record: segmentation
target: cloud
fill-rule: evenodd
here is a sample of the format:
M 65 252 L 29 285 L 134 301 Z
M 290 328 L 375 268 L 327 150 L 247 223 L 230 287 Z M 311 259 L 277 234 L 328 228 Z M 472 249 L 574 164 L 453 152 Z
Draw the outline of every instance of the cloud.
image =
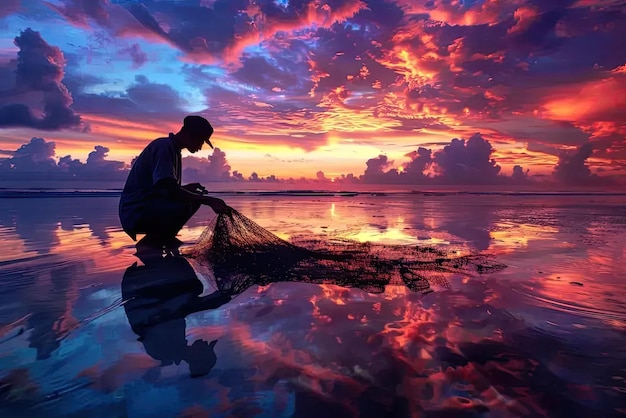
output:
M 372 184 L 435 185 L 461 185 L 465 184 L 486 185 L 503 185 L 538 184 L 537 179 L 529 175 L 530 171 L 518 164 L 513 167 L 511 176 L 502 174 L 500 167 L 492 155 L 494 151 L 489 142 L 478 133 L 470 137 L 467 141 L 455 138 L 438 150 L 433 150 L 423 147 L 404 155 L 409 158 L 408 162 L 397 163 L 391 160 L 385 154 L 365 161 L 366 168 L 363 174 L 357 177 L 350 175 L 337 176 L 336 181 L 348 183 L 357 182 Z
M 128 98 L 139 108 L 147 112 L 171 111 L 173 109 L 181 109 L 185 102 L 178 93 L 170 85 L 155 83 L 150 83 L 146 76 L 138 75 L 135 79 L 136 83 L 127 89 Z
M 69 155 L 56 159 L 56 144 L 52 141 L 47 141 L 43 138 L 34 137 L 27 143 L 22 145 L 16 150 L 10 153 L 10 157 L 0 162 L 0 171 L 6 179 L 18 181 L 23 180 L 37 180 L 41 181 L 52 180 L 123 180 L 126 174 L 125 163 L 120 161 L 107 160 L 109 148 L 97 145 L 89 155 L 85 164 Z
M 70 154 L 60 158 L 57 165 L 62 171 L 72 173 L 70 174 L 75 174 L 79 172 L 83 169 L 84 165 L 80 160 L 72 158 Z
M 186 183 L 198 182 L 227 181 L 232 179 L 230 173 L 231 167 L 228 163 L 225 153 L 218 148 L 215 148 L 210 156 L 206 158 L 200 158 L 191 156 L 183 158 L 183 178 Z M 239 176 L 234 177 L 239 178 Z
M 78 126 L 81 122 L 80 116 L 75 113 L 71 106 L 73 102 L 71 94 L 62 82 L 64 75 L 65 59 L 60 49 L 50 45 L 43 39 L 39 33 L 28 28 L 15 38 L 15 44 L 19 49 L 16 65 L 15 88 L 0 95 L 0 101 L 9 103 L 0 108 L 0 127 L 26 127 L 44 130 L 56 130 Z M 43 106 L 31 106 L 32 97 L 38 97 Z M 14 100 L 23 100 L 27 103 L 10 103 Z
M 289 49 L 285 49 L 284 51 L 274 55 L 271 61 L 266 57 L 258 55 L 251 55 L 245 54 L 242 58 L 242 62 L 241 67 L 232 73 L 232 77 L 239 82 L 256 88 L 271 96 L 273 91 L 276 96 L 280 94 L 290 93 L 299 96 L 303 96 L 312 88 L 312 82 L 300 76 L 308 70 L 308 63 L 296 54 L 289 53 Z
M 329 182 L 330 180 L 330 179 L 326 177 L 323 171 L 319 170 L 316 174 L 316 180 L 320 182 Z
M 365 172 L 360 176 L 360 180 L 365 183 L 376 184 L 385 184 L 394 183 L 398 176 L 398 171 L 392 167 L 394 161 L 390 161 L 386 155 L 379 155 L 378 157 L 367 160 Z
M 587 159 L 593 154 L 593 145 L 589 142 L 582 145 L 574 151 L 564 152 L 559 156 L 559 160 L 554 170 L 553 175 L 558 181 L 568 185 L 586 185 L 598 179 L 597 175 L 592 174 L 590 169 L 586 163 Z
M 3 0 L 0 4 L 0 18 L 10 15 L 19 11 L 21 2 L 21 0 Z
M 28 143 L 24 144 L 12 153 L 11 157 L 0 163 L 0 168 L 4 170 L 29 171 L 36 171 L 47 172 L 53 170 L 56 166 L 56 161 L 54 160 L 55 152 L 55 142 L 46 142 L 44 138 L 34 137 Z
M 89 153 L 85 166 L 88 170 L 111 171 L 118 171 L 124 169 L 124 162 L 107 160 L 106 159 L 110 150 L 110 149 L 101 145 L 97 145 L 92 152 Z
M 272 0 L 248 0 L 116 2 L 101 0 L 57 0 L 49 8 L 88 35 L 84 44 L 106 32 L 106 41 L 74 75 L 106 60 L 118 59 L 121 52 L 146 74 L 129 88 L 119 86 L 121 74 L 102 74 L 98 85 L 82 89 L 67 81 L 75 100 L 71 108 L 87 117 L 124 120 L 160 127 L 182 117 L 188 92 L 177 91 L 184 84 L 205 95 L 205 103 L 193 96 L 187 104 L 206 105 L 205 111 L 231 141 L 265 149 L 278 145 L 308 152 L 329 144 L 381 147 L 375 154 L 389 152 L 391 144 L 421 144 L 438 141 L 435 136 L 466 138 L 480 131 L 500 150 L 495 153 L 507 171 L 516 162 L 505 159 L 510 146 L 548 150 L 593 141 L 595 158 L 589 163 L 594 169 L 611 164 L 626 168 L 625 123 L 622 113 L 626 50 L 620 46 L 626 35 L 626 18 L 616 1 L 485 1 L 335 0 L 331 1 L 295 0 L 283 3 Z M 3 116 L 23 125 L 32 125 L 35 117 L 42 119 L 43 109 L 32 109 L 43 92 L 33 91 L 7 104 Z M 159 70 L 171 75 L 172 83 L 157 84 L 145 52 L 168 50 L 168 56 L 177 56 L 188 64 L 184 67 L 174 59 L 159 63 Z M 127 133 L 91 119 L 94 129 L 125 137 Z M 543 167 L 552 162 L 552 156 L 535 152 L 533 158 Z M 390 172 L 386 180 L 407 181 L 407 171 Z M 425 181 L 415 168 L 413 181 Z M 429 167 L 438 168 L 433 151 Z M 10 73 L 0 67 L 0 75 Z
M 256 44 L 272 37 L 278 33 L 294 31 L 313 25 L 328 27 L 334 23 L 351 17 L 365 6 L 364 2 L 357 0 L 336 0 L 331 3 L 322 3 L 312 0 L 291 2 L 285 7 L 280 7 L 272 0 L 263 0 L 255 2 L 240 0 L 217 0 L 208 7 L 200 2 L 193 5 L 176 2 L 152 2 L 113 4 L 106 0 L 65 0 L 62 6 L 50 6 L 73 24 L 84 27 L 92 21 L 107 29 L 113 34 L 125 36 L 140 36 L 153 41 L 160 41 L 173 46 L 183 52 L 191 59 L 202 60 L 224 59 L 232 61 L 249 45 Z
M 148 57 L 146 53 L 142 50 L 139 44 L 133 42 L 129 47 L 125 48 L 120 51 L 121 54 L 128 55 L 131 57 L 133 64 L 133 68 L 137 69 L 143 66 L 148 61 Z
M 406 155 L 412 160 L 403 166 L 403 175 L 416 182 L 423 180 L 425 176 L 424 171 L 428 169 L 433 162 L 432 155 L 432 151 L 423 147 L 419 147 L 417 151 L 414 151 Z
M 482 183 L 491 183 L 496 179 L 500 171 L 500 166 L 490 157 L 493 152 L 491 145 L 479 134 L 475 134 L 466 141 L 461 139 L 452 139 L 451 143 L 435 153 L 433 159 L 440 177 L 447 182 L 455 184 Z
M 529 178 L 528 175 L 530 170 L 528 169 L 524 170 L 523 166 L 517 165 L 513 166 L 513 172 L 511 176 L 512 181 L 516 183 L 524 183 L 528 182 Z
M 166 84 L 151 82 L 145 75 L 136 75 L 134 83 L 125 90 L 120 92 L 107 92 L 98 94 L 79 92 L 76 96 L 75 108 L 86 114 L 105 115 L 114 116 L 119 119 L 136 121 L 139 117 L 141 121 L 154 120 L 160 122 L 177 119 L 182 120 L 182 116 L 186 113 L 184 107 L 187 103 L 175 89 Z
M 248 177 L 247 181 L 252 182 L 263 182 L 278 183 L 282 181 L 275 176 L 276 175 L 272 175 L 265 177 L 260 177 L 257 172 L 252 172 L 250 176 Z
M 52 3 L 46 2 L 48 6 L 62 15 L 70 22 L 76 25 L 83 26 L 88 26 L 88 20 L 93 20 L 100 25 L 105 26 L 109 25 L 110 14 L 108 9 L 111 7 L 109 0 L 63 0 L 61 5 L 57 5 Z
M 427 183 L 431 180 L 425 172 L 433 164 L 432 155 L 432 151 L 423 147 L 419 147 L 416 151 L 412 151 L 404 156 L 410 159 L 408 162 L 400 164 L 398 168 L 394 167 L 394 161 L 389 160 L 386 155 L 379 155 L 378 157 L 367 160 L 365 173 L 357 178 L 364 183 L 375 184 L 423 184 Z M 351 174 L 340 179 L 349 182 L 354 179 Z

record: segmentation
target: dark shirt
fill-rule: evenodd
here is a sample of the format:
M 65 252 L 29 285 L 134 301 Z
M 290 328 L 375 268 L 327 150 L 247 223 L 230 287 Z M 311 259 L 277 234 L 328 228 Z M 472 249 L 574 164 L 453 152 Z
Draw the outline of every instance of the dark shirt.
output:
M 120 199 L 119 214 L 123 229 L 132 237 L 137 233 L 137 222 L 141 218 L 143 209 L 148 205 L 153 204 L 153 200 L 159 198 L 167 198 L 163 189 L 158 186 L 174 181 L 181 186 L 182 170 L 182 158 L 180 149 L 174 144 L 174 135 L 170 133 L 168 137 L 156 139 L 146 146 L 134 162 L 127 179 Z

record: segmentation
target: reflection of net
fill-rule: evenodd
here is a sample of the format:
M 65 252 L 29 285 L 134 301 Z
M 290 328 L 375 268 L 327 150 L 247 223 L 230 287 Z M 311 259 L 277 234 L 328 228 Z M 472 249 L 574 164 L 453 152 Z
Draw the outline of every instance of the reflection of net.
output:
M 424 247 L 382 245 L 344 240 L 305 240 L 293 243 L 283 240 L 233 209 L 231 214 L 217 216 L 201 235 L 196 244 L 187 250 L 187 255 L 201 261 L 209 268 L 218 288 L 231 294 L 238 294 L 254 284 L 263 285 L 280 281 L 293 281 L 315 283 L 328 283 L 346 287 L 357 287 L 371 293 L 383 292 L 385 286 L 391 282 L 402 283 L 413 291 L 424 292 L 430 290 L 431 284 L 447 286 L 446 276 L 453 273 L 466 275 L 481 274 L 501 270 L 505 266 L 492 261 L 483 255 L 460 255 L 459 251 L 448 246 L 446 250 Z

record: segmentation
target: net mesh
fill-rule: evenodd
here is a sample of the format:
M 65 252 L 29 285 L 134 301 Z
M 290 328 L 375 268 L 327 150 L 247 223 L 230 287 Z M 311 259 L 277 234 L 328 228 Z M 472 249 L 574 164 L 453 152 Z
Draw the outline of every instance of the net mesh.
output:
M 441 248 L 400 245 L 387 245 L 358 242 L 346 239 L 304 239 L 288 241 L 282 239 L 232 208 L 230 213 L 218 215 L 206 228 L 195 243 L 183 251 L 184 255 L 196 261 L 195 265 L 200 267 L 205 278 L 210 277 L 216 288 L 232 295 L 240 293 L 252 285 L 264 285 L 280 281 L 293 281 L 324 284 L 333 284 L 346 287 L 357 287 L 371 293 L 382 293 L 388 284 L 403 284 L 416 293 L 432 291 L 432 285 L 447 287 L 450 274 L 472 275 L 494 272 L 506 268 L 503 264 L 496 262 L 486 255 L 472 253 L 461 247 L 446 246 Z

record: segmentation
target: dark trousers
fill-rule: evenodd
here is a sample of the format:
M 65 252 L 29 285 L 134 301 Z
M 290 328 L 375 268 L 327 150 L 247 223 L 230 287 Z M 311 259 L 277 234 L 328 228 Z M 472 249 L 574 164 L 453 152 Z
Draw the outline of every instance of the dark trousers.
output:
M 200 206 L 200 202 L 189 202 L 164 199 L 152 199 L 143 209 L 139 215 L 137 221 L 135 233 L 141 233 L 166 238 L 175 237 L 182 228 L 197 211 Z

